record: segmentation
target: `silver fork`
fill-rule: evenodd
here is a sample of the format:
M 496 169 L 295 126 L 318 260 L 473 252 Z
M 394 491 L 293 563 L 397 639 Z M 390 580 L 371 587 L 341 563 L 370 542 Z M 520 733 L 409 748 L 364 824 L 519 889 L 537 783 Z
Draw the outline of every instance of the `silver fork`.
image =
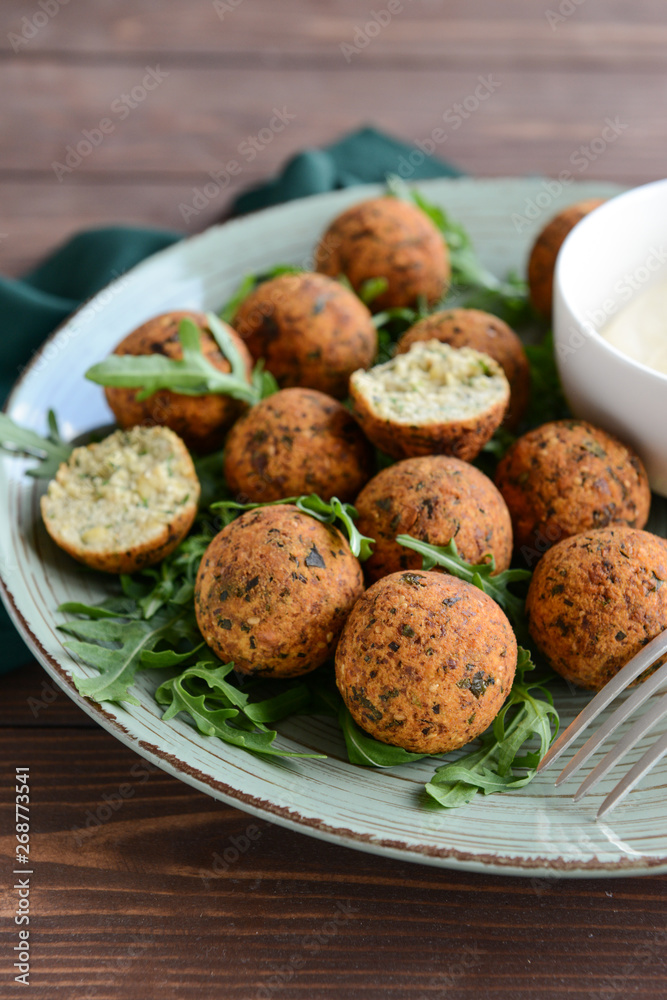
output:
M 536 769 L 541 772 L 553 764 L 602 711 L 630 684 L 667 651 L 667 629 L 652 640 L 617 673 L 591 701 L 554 743 Z M 665 663 L 638 687 L 585 743 L 556 779 L 557 786 L 579 770 L 612 733 L 658 690 L 667 682 L 667 663 Z M 638 719 L 625 735 L 602 759 L 580 786 L 574 796 L 574 801 L 579 801 L 622 759 L 629 750 L 667 714 L 667 693 Z M 667 732 L 656 742 L 627 773 L 604 800 L 597 814 L 599 820 L 618 804 L 658 762 L 667 752 Z

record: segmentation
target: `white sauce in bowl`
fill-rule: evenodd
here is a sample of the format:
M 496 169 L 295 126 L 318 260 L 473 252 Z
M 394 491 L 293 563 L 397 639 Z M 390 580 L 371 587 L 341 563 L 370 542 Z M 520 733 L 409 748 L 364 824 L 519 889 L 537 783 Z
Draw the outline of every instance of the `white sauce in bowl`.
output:
M 667 277 L 642 290 L 600 330 L 600 335 L 621 352 L 655 370 L 667 374 Z

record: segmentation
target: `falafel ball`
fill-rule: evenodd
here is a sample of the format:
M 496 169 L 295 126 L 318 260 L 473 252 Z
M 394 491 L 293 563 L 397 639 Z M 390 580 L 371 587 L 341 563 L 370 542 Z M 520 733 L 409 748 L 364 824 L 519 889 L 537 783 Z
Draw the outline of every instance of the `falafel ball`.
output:
M 143 401 L 136 399 L 141 390 L 110 387 L 104 387 L 107 401 L 120 427 L 126 429 L 138 425 L 159 425 L 168 427 L 178 434 L 190 449 L 200 453 L 211 452 L 221 447 L 227 430 L 245 409 L 245 403 L 217 393 L 194 397 L 161 389 Z M 208 321 L 202 312 L 179 310 L 157 316 L 147 321 L 127 336 L 118 344 L 113 353 L 121 355 L 139 355 L 160 354 L 176 360 L 182 360 L 182 349 L 179 337 L 179 326 L 182 318 L 192 319 L 202 331 L 200 341 L 203 354 L 209 362 L 222 372 L 231 371 L 229 362 L 223 355 L 208 328 Z M 230 327 L 229 333 L 246 366 L 249 383 L 252 370 L 252 360 L 244 344 Z
M 325 275 L 304 272 L 283 275 L 262 283 L 243 301 L 235 317 L 234 326 L 255 359 L 264 358 L 267 368 L 282 387 L 300 386 L 316 389 L 338 398 L 346 397 L 349 377 L 354 370 L 369 367 L 377 352 L 377 333 L 369 310 L 350 289 Z
M 374 583 L 355 605 L 345 625 L 336 652 L 336 682 L 349 711 L 360 726 L 378 740 L 413 752 L 435 754 L 459 748 L 483 732 L 497 715 L 511 689 L 517 662 L 517 643 L 509 622 L 500 607 L 480 589 L 451 576 L 425 571 L 394 573 Z
M 508 569 L 512 553 L 512 532 L 509 512 L 502 497 L 490 479 L 473 466 L 455 458 L 444 456 L 423 456 L 402 461 L 384 469 L 370 481 L 358 496 L 355 505 L 359 515 L 357 526 L 360 532 L 375 539 L 374 552 L 364 565 L 370 582 L 400 570 L 419 569 L 422 563 L 421 555 L 405 548 L 395 541 L 397 535 L 405 533 L 431 544 L 445 547 L 453 537 L 461 557 L 474 564 L 480 563 L 490 554 L 494 556 L 498 572 Z
M 372 448 L 352 416 L 338 401 L 316 390 L 291 387 L 265 398 L 237 422 L 229 434 L 225 450 L 224 469 L 226 480 L 232 492 L 248 501 L 261 502 L 314 493 L 327 501 L 334 495 L 344 502 L 353 500 L 373 472 L 374 456 Z
M 527 406 L 530 394 L 530 368 L 524 347 L 518 336 L 505 322 L 495 315 L 476 309 L 458 308 L 434 313 L 422 319 L 405 332 L 397 343 L 397 353 L 405 353 L 413 343 L 435 339 L 456 348 L 469 347 L 488 355 L 498 362 L 503 369 L 510 385 L 510 404 L 504 420 L 506 427 L 514 428 L 519 422 Z
M 528 264 L 528 281 L 531 301 L 536 311 L 546 318 L 551 318 L 553 299 L 553 280 L 557 256 L 566 237 L 582 218 L 603 203 L 604 199 L 593 198 L 584 200 L 569 206 L 553 217 L 540 233 L 532 247 Z
M 653 638 L 667 627 L 667 541 L 647 532 L 626 527 L 613 527 L 582 533 L 559 542 L 545 554 L 537 566 L 529 587 L 526 606 L 531 636 L 554 670 L 573 683 L 590 690 L 599 690 L 637 653 Z
M 195 587 L 195 608 L 198 625 L 205 641 L 223 662 L 233 661 L 236 671 L 272 677 L 291 677 L 307 673 L 332 656 L 347 614 L 363 591 L 363 579 L 359 562 L 351 553 L 347 542 L 337 529 L 300 512 L 294 505 L 285 505 L 248 511 L 217 534 L 208 547 L 198 570 Z
M 421 298 L 432 306 L 444 296 L 450 276 L 449 252 L 443 236 L 428 216 L 414 204 L 392 197 L 378 197 L 356 204 L 334 219 L 320 241 L 315 254 L 316 271 L 335 277 L 344 274 L 357 292 L 361 291 L 366 281 L 385 277 L 389 287 L 372 302 L 374 311 L 394 307 L 415 307 Z
M 581 532 L 614 524 L 643 528 L 648 518 L 651 497 L 647 474 L 638 456 L 617 438 L 582 420 L 561 420 L 545 424 L 525 434 L 514 443 L 500 461 L 495 481 L 510 511 L 516 547 L 532 549 L 535 556 L 558 541 Z
M 368 370 L 355 372 L 350 380 L 350 394 L 353 412 L 368 439 L 388 454 L 398 459 L 431 454 L 449 454 L 471 462 L 500 425 L 507 409 L 510 393 L 509 383 L 500 365 L 487 355 L 467 347 L 455 348 L 435 340 L 414 343 L 408 351 Z

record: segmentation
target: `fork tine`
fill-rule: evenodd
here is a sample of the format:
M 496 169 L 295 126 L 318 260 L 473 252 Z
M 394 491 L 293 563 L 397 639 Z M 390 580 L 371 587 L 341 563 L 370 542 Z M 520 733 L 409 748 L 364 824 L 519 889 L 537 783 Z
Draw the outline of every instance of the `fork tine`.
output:
M 601 744 L 657 690 L 662 686 L 667 678 L 667 662 L 640 685 L 594 733 L 565 767 L 556 780 L 555 785 L 559 785 L 583 766 Z
M 537 767 L 538 772 L 544 770 L 557 760 L 579 735 L 607 706 L 612 700 L 655 661 L 661 655 L 667 652 L 667 629 L 653 639 L 618 672 L 589 703 L 555 742 Z
M 615 787 L 601 805 L 596 818 L 600 819 L 612 810 L 638 783 L 659 761 L 667 752 L 667 733 L 665 733 L 644 755 Z
M 574 796 L 574 801 L 578 801 L 585 796 L 646 733 L 667 714 L 667 695 L 663 695 L 631 728 L 619 742 L 608 752 L 584 781 Z

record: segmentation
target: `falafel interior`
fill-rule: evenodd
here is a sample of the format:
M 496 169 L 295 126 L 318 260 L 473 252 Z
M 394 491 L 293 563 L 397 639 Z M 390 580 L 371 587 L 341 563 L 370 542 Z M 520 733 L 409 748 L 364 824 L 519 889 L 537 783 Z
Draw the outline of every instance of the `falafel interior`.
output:
M 355 388 L 369 403 L 376 417 L 409 426 L 470 420 L 494 405 L 506 403 L 509 397 L 509 385 L 501 366 L 489 356 L 471 348 L 454 348 L 437 340 L 413 343 L 407 353 L 397 355 L 389 361 L 365 371 L 358 371 L 353 374 L 351 381 Z

